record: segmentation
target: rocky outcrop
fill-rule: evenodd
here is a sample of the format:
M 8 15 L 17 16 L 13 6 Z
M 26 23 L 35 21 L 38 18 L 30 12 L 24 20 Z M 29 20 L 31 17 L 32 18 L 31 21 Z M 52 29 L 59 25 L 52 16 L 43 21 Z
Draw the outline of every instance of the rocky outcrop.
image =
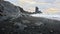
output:
M 0 3 L 0 21 L 5 20 L 8 18 L 16 18 L 20 15 L 20 11 L 18 7 L 15 6 L 9 2 L 5 1 L 4 1 Z
M 39 13 L 39 14 L 43 12 L 39 11 L 39 8 L 37 6 L 35 9 L 35 13 L 34 11 L 35 15 L 37 13 Z

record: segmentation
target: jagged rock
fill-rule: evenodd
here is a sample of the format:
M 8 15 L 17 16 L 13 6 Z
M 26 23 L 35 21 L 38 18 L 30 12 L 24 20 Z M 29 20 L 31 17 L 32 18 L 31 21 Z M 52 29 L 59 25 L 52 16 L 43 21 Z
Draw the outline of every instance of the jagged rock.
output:
M 42 13 L 41 10 L 40 12 L 38 7 L 36 7 L 35 10 L 34 14 L 35 13 Z

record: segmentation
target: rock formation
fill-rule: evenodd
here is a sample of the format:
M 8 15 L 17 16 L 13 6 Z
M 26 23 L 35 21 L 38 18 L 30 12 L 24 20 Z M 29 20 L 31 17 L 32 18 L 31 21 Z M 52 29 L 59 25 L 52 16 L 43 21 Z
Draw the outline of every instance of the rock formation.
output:
M 35 8 L 35 13 L 42 13 L 41 10 L 40 12 L 38 7 Z

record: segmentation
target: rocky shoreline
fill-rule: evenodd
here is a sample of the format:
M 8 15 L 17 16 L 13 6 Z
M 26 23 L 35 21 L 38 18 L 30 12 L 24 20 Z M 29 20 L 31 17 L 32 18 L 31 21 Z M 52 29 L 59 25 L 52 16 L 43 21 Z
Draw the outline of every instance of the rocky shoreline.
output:
M 16 6 L 11 3 L 7 1 L 4 1 L 0 3 L 0 34 L 60 34 L 60 21 L 48 19 L 39 17 L 39 18 L 30 16 L 28 15 L 32 14 L 34 13 L 30 13 L 23 10 L 24 9 L 18 6 Z

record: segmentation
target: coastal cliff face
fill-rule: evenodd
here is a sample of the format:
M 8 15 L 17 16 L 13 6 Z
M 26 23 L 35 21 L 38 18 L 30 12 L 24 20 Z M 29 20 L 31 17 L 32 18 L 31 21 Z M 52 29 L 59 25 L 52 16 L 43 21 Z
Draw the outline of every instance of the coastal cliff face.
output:
M 23 10 L 24 9 L 18 6 L 16 6 L 11 3 L 7 1 L 4 1 L 0 3 L 0 34 L 60 34 L 60 21 L 54 20 L 49 19 L 40 17 L 35 17 L 30 16 L 28 15 L 32 14 L 34 13 L 25 12 L 27 11 Z
M 0 21 L 2 21 L 2 18 L 4 20 L 8 18 L 17 18 L 19 16 L 20 12 L 19 8 L 15 6 L 9 2 L 5 1 L 2 1 L 0 4 Z

